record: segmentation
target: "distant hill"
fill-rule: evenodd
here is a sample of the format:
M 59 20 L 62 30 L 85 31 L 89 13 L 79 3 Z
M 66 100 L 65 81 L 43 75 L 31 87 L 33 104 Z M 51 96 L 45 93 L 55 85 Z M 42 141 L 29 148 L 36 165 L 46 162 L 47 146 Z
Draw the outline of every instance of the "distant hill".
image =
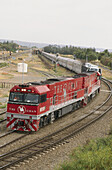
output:
M 106 49 L 101 48 L 96 48 L 96 52 L 102 52 Z M 112 49 L 108 49 L 109 52 L 112 53 Z
M 40 43 L 28 42 L 15 40 L 9 40 L 5 39 L 7 40 L 3 39 L 0 39 L 0 42 L 4 43 L 2 42 L 6 41 L 4 42 L 8 41 L 11 42 L 12 41 L 17 44 L 22 46 L 31 47 L 36 46 L 38 48 L 42 48 L 49 45 L 50 44 L 44 43 Z
M 44 48 L 45 46 L 52 45 L 58 46 L 62 47 L 67 45 L 60 45 L 54 44 L 40 43 L 28 42 L 15 40 L 1 39 L 0 38 L 0 42 L 4 43 L 2 42 L 6 41 L 4 42 L 8 41 L 11 42 L 12 41 L 17 44 L 22 46 L 31 47 L 36 46 L 34 47 L 40 48 Z M 106 49 L 103 48 L 95 48 L 97 52 L 102 52 Z M 108 51 L 112 53 L 112 49 L 108 49 Z M 81 45 L 80 48 L 91 48 L 89 47 L 81 47 Z M 79 47 L 79 46 L 75 46 L 75 47 Z

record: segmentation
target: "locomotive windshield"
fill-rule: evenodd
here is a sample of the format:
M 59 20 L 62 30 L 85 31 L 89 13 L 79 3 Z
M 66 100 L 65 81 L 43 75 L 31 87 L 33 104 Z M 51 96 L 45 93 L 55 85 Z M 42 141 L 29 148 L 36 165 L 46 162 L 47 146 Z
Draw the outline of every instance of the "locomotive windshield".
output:
M 39 98 L 39 95 L 29 94 L 25 94 L 24 98 L 24 102 L 37 103 Z
M 36 94 L 25 93 L 27 94 L 19 93 L 15 93 L 11 92 L 9 97 L 9 101 L 16 102 L 30 103 L 39 103 L 39 95 L 38 94 L 34 95 Z

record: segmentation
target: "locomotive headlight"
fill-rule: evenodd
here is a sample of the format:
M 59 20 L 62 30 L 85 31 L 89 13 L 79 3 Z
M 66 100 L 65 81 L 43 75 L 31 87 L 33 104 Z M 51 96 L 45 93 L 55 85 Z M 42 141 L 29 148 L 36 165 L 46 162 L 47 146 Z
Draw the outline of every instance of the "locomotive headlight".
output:
M 26 91 L 26 89 L 21 89 L 21 91 Z

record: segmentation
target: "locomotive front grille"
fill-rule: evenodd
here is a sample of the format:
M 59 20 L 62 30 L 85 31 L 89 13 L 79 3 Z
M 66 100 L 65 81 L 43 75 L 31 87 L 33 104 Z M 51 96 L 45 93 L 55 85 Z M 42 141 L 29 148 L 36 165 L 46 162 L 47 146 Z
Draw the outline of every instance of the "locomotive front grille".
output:
M 18 126 L 24 126 L 24 121 L 18 121 Z

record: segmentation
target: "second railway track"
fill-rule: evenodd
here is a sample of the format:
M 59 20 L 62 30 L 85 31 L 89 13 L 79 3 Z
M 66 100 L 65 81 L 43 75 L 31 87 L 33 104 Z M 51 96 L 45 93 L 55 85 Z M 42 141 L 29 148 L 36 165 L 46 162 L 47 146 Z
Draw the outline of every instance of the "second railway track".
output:
M 112 109 L 111 101 L 112 89 L 112 84 L 110 81 L 111 86 L 107 83 L 109 88 L 110 93 L 108 97 L 105 102 L 98 107 L 98 108 L 93 111 L 92 111 L 87 115 L 77 121 L 76 121 L 61 129 L 55 132 L 37 140 L 20 148 L 14 150 L 6 153 L 0 156 L 0 169 L 6 169 L 6 168 L 14 165 L 37 154 L 39 154 L 59 144 L 59 143 L 66 142 L 67 140 L 81 131 L 86 127 L 93 123 L 99 119 L 104 115 L 110 110 Z M 105 79 L 105 84 L 107 81 Z
M 6 114 L 6 111 L 4 111 L 0 113 L 0 123 L 4 122 L 5 120 L 6 122 L 6 118 L 1 117 L 5 114 Z

